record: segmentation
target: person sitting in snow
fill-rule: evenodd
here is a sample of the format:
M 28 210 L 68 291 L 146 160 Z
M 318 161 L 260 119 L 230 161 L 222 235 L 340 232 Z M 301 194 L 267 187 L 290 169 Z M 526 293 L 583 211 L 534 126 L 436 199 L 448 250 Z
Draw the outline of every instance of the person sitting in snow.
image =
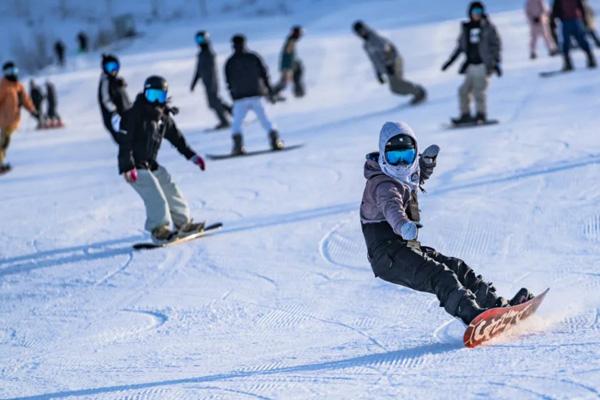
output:
M 170 114 L 176 114 L 177 109 L 169 107 L 167 103 L 168 82 L 160 76 L 151 76 L 146 79 L 143 92 L 138 95 L 132 107 L 125 112 L 120 122 L 118 160 L 120 173 L 140 196 L 144 202 L 146 210 L 146 230 L 151 232 L 153 241 L 157 243 L 163 243 L 172 239 L 177 235 L 185 235 L 204 230 L 204 222 L 195 223 L 190 216 L 188 205 L 177 185 L 173 181 L 167 170 L 155 160 L 164 137 L 173 144 L 179 152 L 201 169 L 205 170 L 205 161 L 189 147 Z M 174 224 L 175 232 L 171 229 Z
M 523 288 L 509 301 L 497 295 L 494 287 L 477 274 L 461 259 L 446 256 L 430 247 L 423 246 L 418 240 L 418 230 L 421 226 L 417 191 L 431 175 L 435 166 L 439 147 L 431 145 L 418 156 L 419 149 L 415 134 L 407 124 L 402 122 L 386 122 L 380 131 L 378 152 L 368 154 L 364 169 L 364 175 L 367 180 L 360 208 L 362 230 L 368 251 L 368 259 L 375 276 L 389 282 L 436 295 L 440 303 L 450 315 L 458 317 L 467 325 L 478 315 L 488 308 L 519 304 L 533 297 L 527 289 Z

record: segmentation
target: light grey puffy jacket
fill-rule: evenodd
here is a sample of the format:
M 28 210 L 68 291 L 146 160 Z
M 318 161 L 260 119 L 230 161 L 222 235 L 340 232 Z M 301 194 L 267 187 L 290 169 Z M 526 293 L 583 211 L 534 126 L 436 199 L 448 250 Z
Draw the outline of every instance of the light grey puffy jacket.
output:
M 363 46 L 369 57 L 375 69 L 376 73 L 383 75 L 387 74 L 387 70 L 386 67 L 395 65 L 395 61 L 399 56 L 396 48 L 392 42 L 378 34 L 370 28 L 365 26 L 365 30 L 367 31 L 367 37 L 364 42 Z

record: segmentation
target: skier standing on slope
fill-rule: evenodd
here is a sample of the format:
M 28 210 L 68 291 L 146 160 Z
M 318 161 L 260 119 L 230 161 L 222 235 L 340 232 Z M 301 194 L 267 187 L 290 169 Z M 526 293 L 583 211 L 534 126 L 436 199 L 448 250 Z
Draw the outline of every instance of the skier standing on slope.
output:
M 48 80 L 46 82 L 46 92 L 47 106 L 46 123 L 51 127 L 62 127 L 63 125 L 61 118 L 57 111 L 57 96 L 55 87 L 53 83 Z
M 562 70 L 566 72 L 574 69 L 570 55 L 571 41 L 573 37 L 576 40 L 580 48 L 586 53 L 587 59 L 587 68 L 596 68 L 597 64 L 592 50 L 586 38 L 586 29 L 584 23 L 587 17 L 585 8 L 581 0 L 555 0 L 552 11 L 552 18 L 561 20 L 562 40 L 562 49 L 564 62 Z
M 228 105 L 219 97 L 219 92 L 216 54 L 212 48 L 209 32 L 204 31 L 199 31 L 195 37 L 196 42 L 200 49 L 198 53 L 196 70 L 189 90 L 193 92 L 198 80 L 202 79 L 205 89 L 208 105 L 216 114 L 219 120 L 219 124 L 215 128 L 215 130 L 225 129 L 231 126 L 228 114 L 231 115 L 232 111 L 232 107 Z
M 483 3 L 476 1 L 471 3 L 468 9 L 469 21 L 463 22 L 461 26 L 461 30 L 456 47 L 449 59 L 442 67 L 442 71 L 448 69 L 461 53 L 465 53 L 466 59 L 460 69 L 460 74 L 465 74 L 465 80 L 459 89 L 460 117 L 452 119 L 454 124 L 473 123 L 484 123 L 487 119 L 487 97 L 486 93 L 490 76 L 494 72 L 501 78 L 502 72 L 500 67 L 501 55 L 501 41 L 495 26 L 491 22 L 485 12 Z M 470 113 L 470 100 L 473 95 L 475 99 L 476 113 L 475 118 Z
M 169 241 L 177 235 L 183 235 L 203 231 L 204 222 L 197 223 L 193 222 L 186 200 L 166 169 L 157 163 L 156 158 L 164 137 L 175 146 L 178 151 L 202 170 L 206 167 L 202 157 L 196 154 L 188 145 L 171 116 L 176 110 L 167 104 L 168 84 L 164 78 L 157 76 L 151 76 L 145 80 L 143 93 L 138 94 L 132 107 L 125 112 L 120 122 L 119 141 L 119 172 L 140 196 L 144 202 L 146 211 L 145 229 L 151 233 L 154 242 L 159 243 Z M 176 231 L 170 230 L 173 224 Z
M 384 77 L 387 77 L 390 89 L 393 93 L 401 95 L 414 95 L 410 104 L 417 104 L 423 102 L 426 98 L 426 91 L 422 86 L 411 82 L 404 79 L 404 69 L 403 60 L 393 43 L 379 35 L 362 21 L 356 21 L 353 25 L 353 30 L 364 42 L 363 46 L 371 61 L 375 70 L 377 80 L 382 84 L 386 83 Z
M 102 72 L 100 78 L 98 92 L 98 101 L 104 125 L 113 138 L 116 144 L 120 140 L 118 135 L 120 120 L 126 110 L 130 108 L 131 104 L 126 89 L 127 85 L 124 79 L 118 75 L 120 68 L 120 63 L 117 57 L 111 54 L 103 54 L 101 61 Z
M 530 59 L 534 59 L 537 57 L 536 50 L 536 45 L 538 37 L 542 37 L 546 45 L 548 51 L 551 56 L 558 54 L 558 50 L 550 31 L 549 20 L 549 10 L 545 0 L 526 0 L 525 8 L 525 12 L 528 22 L 530 30 Z
M 444 255 L 432 248 L 421 245 L 417 238 L 420 219 L 417 191 L 431 175 L 435 166 L 439 148 L 433 144 L 418 156 L 419 149 L 415 135 L 406 123 L 386 122 L 381 129 L 379 140 L 379 152 L 368 154 L 364 169 L 364 175 L 367 180 L 360 209 L 362 229 L 368 251 L 368 258 L 376 277 L 416 290 L 434 294 L 448 313 L 459 318 L 467 324 L 487 308 L 518 304 L 533 297 L 526 288 L 521 289 L 513 299 L 509 301 L 497 295 L 493 286 L 478 275 L 462 260 Z
M 284 145 L 275 127 L 269 119 L 263 107 L 262 97 L 267 95 L 270 101 L 274 103 L 274 93 L 271 86 L 266 66 L 258 54 L 247 50 L 245 37 L 239 33 L 231 37 L 234 53 L 227 61 L 225 67 L 226 79 L 231 96 L 234 101 L 232 132 L 233 146 L 232 155 L 241 155 L 245 153 L 241 128 L 246 115 L 251 109 L 255 113 L 262 126 L 269 135 L 270 145 L 273 150 L 282 150 Z
M 3 77 L 0 81 L 0 172 L 5 172 L 11 168 L 9 164 L 5 163 L 6 153 L 9 146 L 12 134 L 18 129 L 20 121 L 20 111 L 21 107 L 25 107 L 33 117 L 39 120 L 40 115 L 36 110 L 23 85 L 19 82 L 18 77 L 19 71 L 15 63 L 9 61 L 4 64 L 2 69 L 3 73 Z
M 38 116 L 38 122 L 37 129 L 43 128 L 44 122 L 43 114 L 42 105 L 44 99 L 44 95 L 40 86 L 37 85 L 33 79 L 30 79 L 29 86 L 29 94 L 35 109 Z
M 280 57 L 280 71 L 281 75 L 280 80 L 274 89 L 275 94 L 279 95 L 286 88 L 291 80 L 293 83 L 293 88 L 294 96 L 299 97 L 303 97 L 305 94 L 305 88 L 303 82 L 303 75 L 304 69 L 302 61 L 298 57 L 296 51 L 297 44 L 302 37 L 304 32 L 301 26 L 296 25 L 292 27 L 291 31 L 284 43 Z

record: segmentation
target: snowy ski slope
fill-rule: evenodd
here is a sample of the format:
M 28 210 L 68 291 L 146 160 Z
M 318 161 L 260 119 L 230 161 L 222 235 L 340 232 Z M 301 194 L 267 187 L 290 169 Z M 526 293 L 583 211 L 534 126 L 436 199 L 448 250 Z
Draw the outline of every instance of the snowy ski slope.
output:
M 559 58 L 528 61 L 528 35 L 519 0 L 491 6 L 504 43 L 504 76 L 491 82 L 488 113 L 503 123 L 481 129 L 445 130 L 441 125 L 457 113 L 458 66 L 443 74 L 439 69 L 452 50 L 466 1 L 438 1 L 440 8 L 453 11 L 426 14 L 424 6 L 400 9 L 395 1 L 365 2 L 291 17 L 235 18 L 208 22 L 222 64 L 229 53 L 230 34 L 247 31 L 250 47 L 265 56 L 275 80 L 278 53 L 288 27 L 299 19 L 308 32 L 298 47 L 307 69 L 308 97 L 267 107 L 287 144 L 306 143 L 302 149 L 264 156 L 209 163 L 204 174 L 165 143 L 159 159 L 177 179 L 198 219 L 225 222 L 223 231 L 190 244 L 148 252 L 133 252 L 130 245 L 144 239 L 142 202 L 117 173 L 116 149 L 102 126 L 95 98 L 99 73 L 97 54 L 81 60 L 80 66 L 52 76 L 59 90 L 59 111 L 66 121 L 67 129 L 37 132 L 27 116 L 8 153 L 15 170 L 0 180 L 0 399 L 393 399 L 404 398 L 595 399 L 600 397 L 600 139 L 600 73 L 583 69 L 583 54 L 575 53 L 576 73 L 541 80 L 537 72 L 561 67 Z M 440 144 L 438 166 L 421 199 L 424 223 L 422 242 L 464 259 L 508 296 L 524 285 L 536 292 L 551 287 L 548 299 L 522 335 L 473 350 L 462 348 L 463 324 L 449 317 L 432 297 L 375 279 L 368 265 L 358 217 L 364 154 L 376 148 L 378 131 L 386 120 L 405 120 L 414 127 L 422 145 Z M 193 147 L 204 154 L 230 150 L 229 133 L 202 133 L 217 122 L 206 106 L 202 87 L 189 93 L 196 52 L 193 43 L 196 23 L 159 26 L 121 52 L 122 70 L 133 97 L 148 74 L 161 73 L 169 80 L 174 103 L 182 109 L 176 120 Z M 359 16 L 394 40 L 405 59 L 408 78 L 428 87 L 429 101 L 415 109 L 378 84 L 359 40 L 351 34 L 350 23 Z M 247 147 L 256 150 L 268 144 L 257 122 L 246 125 Z

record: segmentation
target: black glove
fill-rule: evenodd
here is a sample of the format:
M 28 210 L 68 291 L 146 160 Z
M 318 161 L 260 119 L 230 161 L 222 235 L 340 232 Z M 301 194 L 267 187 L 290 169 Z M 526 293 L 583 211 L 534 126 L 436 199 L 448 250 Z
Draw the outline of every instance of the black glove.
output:
M 451 65 L 451 61 L 447 61 L 447 62 L 443 64 L 441 69 L 442 71 L 446 71 L 450 66 Z
M 168 106 L 167 109 L 168 112 L 173 115 L 177 115 L 179 112 L 179 108 L 175 106 Z
M 118 87 L 126 87 L 127 85 L 124 79 L 120 77 L 116 79 L 116 83 Z
M 494 66 L 494 70 L 498 76 L 499 77 L 503 76 L 502 75 L 502 71 L 501 68 L 499 64 L 496 64 L 495 68 Z
M 539 24 L 541 20 L 540 17 L 533 17 L 532 20 L 534 24 Z
M 392 76 L 395 75 L 395 68 L 393 64 L 391 64 L 386 66 L 386 70 L 387 74 Z
M 384 84 L 385 82 L 385 81 L 382 74 L 378 72 L 377 75 L 377 80 L 378 80 L 380 84 Z
M 427 147 L 419 157 L 420 177 L 420 182 L 421 184 L 431 176 L 436 165 L 436 161 L 440 148 L 436 145 L 432 145 Z

